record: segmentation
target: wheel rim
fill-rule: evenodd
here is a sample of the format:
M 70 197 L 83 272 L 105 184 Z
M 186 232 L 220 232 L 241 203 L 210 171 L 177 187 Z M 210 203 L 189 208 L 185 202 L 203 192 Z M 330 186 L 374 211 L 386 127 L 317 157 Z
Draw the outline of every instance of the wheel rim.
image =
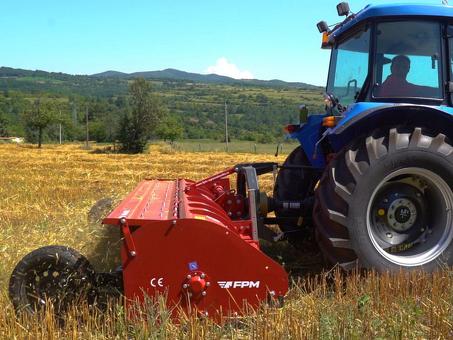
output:
M 32 305 L 36 303 L 40 306 L 46 306 L 46 302 L 47 300 L 57 305 L 63 304 L 73 292 L 68 286 L 67 275 L 55 269 L 48 269 L 36 273 L 29 278 L 30 284 L 27 288 L 27 295 L 29 300 Z
M 450 243 L 453 237 L 453 231 L 451 211 L 453 204 L 453 193 L 450 187 L 440 176 L 429 170 L 421 168 L 406 168 L 394 172 L 383 179 L 376 187 L 372 195 L 367 208 L 367 231 L 374 247 L 386 260 L 401 266 L 419 266 L 427 263 L 439 257 Z
M 49 269 L 38 271 L 29 276 L 27 285 L 25 289 L 28 301 L 31 306 L 35 306 L 39 308 L 47 308 L 47 301 L 54 305 L 58 312 L 66 310 L 67 305 L 73 302 L 78 303 L 77 299 L 89 293 L 87 289 L 89 286 L 86 277 L 74 273 L 70 274 L 63 270 L 59 270 L 56 268 L 49 268 Z

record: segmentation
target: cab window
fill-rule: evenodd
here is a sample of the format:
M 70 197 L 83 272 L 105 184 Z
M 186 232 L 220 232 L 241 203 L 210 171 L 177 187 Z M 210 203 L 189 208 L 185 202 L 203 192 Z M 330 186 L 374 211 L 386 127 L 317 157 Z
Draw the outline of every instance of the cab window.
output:
M 370 28 L 362 28 L 347 40 L 342 42 L 332 50 L 327 87 L 327 92 L 334 94 L 340 101 L 343 106 L 349 105 L 355 102 L 357 96 L 364 84 L 368 74 L 369 62 Z
M 440 24 L 432 22 L 410 21 L 379 23 L 376 32 L 377 40 L 376 51 L 377 49 L 376 78 L 373 94 L 376 97 L 398 97 L 443 98 L 441 63 L 441 33 Z

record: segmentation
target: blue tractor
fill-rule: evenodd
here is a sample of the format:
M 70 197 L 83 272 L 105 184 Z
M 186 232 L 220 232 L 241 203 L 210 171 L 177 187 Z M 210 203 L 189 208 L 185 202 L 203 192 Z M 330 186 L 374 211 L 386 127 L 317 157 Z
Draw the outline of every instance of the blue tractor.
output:
M 323 35 L 322 48 L 332 50 L 325 96 L 326 115 L 308 115 L 305 107 L 301 106 L 301 123 L 285 127 L 289 132 L 288 138 L 297 138 L 301 145 L 290 154 L 280 170 L 274 191 L 274 198 L 281 200 L 302 200 L 315 196 L 315 202 L 311 217 L 301 216 L 296 224 L 281 222 L 279 227 L 287 234 L 296 236 L 304 229 L 314 227 L 317 243 L 327 259 L 347 270 L 355 268 L 374 268 L 379 271 L 423 268 L 429 271 L 453 263 L 453 53 L 453 7 L 442 5 L 403 4 L 381 5 L 369 5 L 356 14 L 351 12 L 347 3 L 343 2 L 337 6 L 338 14 L 346 18 L 332 28 L 323 21 L 316 26 Z M 298 212 L 278 208 L 276 215 L 283 219 L 298 218 Z

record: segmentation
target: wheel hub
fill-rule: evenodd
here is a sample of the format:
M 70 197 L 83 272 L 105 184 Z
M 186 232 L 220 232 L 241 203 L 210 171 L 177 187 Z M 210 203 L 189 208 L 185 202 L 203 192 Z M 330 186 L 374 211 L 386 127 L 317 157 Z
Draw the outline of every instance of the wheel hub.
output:
M 390 227 L 396 231 L 403 231 L 412 226 L 416 222 L 417 218 L 417 211 L 416 207 L 411 200 L 405 198 L 401 198 L 392 202 L 387 212 L 387 219 Z
M 47 298 L 54 302 L 58 301 L 61 297 L 62 292 L 67 282 L 65 274 L 63 275 L 58 271 L 50 269 L 51 270 L 46 270 L 37 274 L 35 278 L 36 283 L 36 287 L 38 295 L 42 300 Z
M 383 249 L 389 246 L 407 244 L 419 238 L 425 229 L 428 222 L 427 220 L 428 204 L 424 194 L 419 187 L 403 182 L 397 181 L 389 183 L 384 187 L 380 191 L 374 202 L 374 217 L 373 222 L 375 235 L 380 241 Z

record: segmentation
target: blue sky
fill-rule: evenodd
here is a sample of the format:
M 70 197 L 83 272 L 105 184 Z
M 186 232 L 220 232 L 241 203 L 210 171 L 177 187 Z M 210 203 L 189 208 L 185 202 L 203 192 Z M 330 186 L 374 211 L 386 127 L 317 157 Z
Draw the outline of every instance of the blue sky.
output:
M 317 21 L 326 20 L 329 25 L 340 21 L 335 9 L 340 0 L 297 1 L 289 0 L 228 0 L 207 1 L 201 0 L 184 1 L 176 0 L 128 0 L 26 1 L 20 0 L 12 1 L 0 0 L 0 9 L 3 15 L 0 21 L 1 43 L 0 66 L 74 74 L 91 74 L 112 70 L 128 73 L 172 68 L 200 74 L 215 73 L 238 78 L 274 79 L 303 82 L 324 86 L 327 74 L 329 52 L 320 49 L 321 37 L 316 27 Z M 349 0 L 351 11 L 357 12 L 369 3 L 378 4 L 392 2 L 380 0 L 367 1 Z M 443 0 L 424 0 L 425 3 L 441 4 Z M 400 4 L 414 2 L 399 0 Z

